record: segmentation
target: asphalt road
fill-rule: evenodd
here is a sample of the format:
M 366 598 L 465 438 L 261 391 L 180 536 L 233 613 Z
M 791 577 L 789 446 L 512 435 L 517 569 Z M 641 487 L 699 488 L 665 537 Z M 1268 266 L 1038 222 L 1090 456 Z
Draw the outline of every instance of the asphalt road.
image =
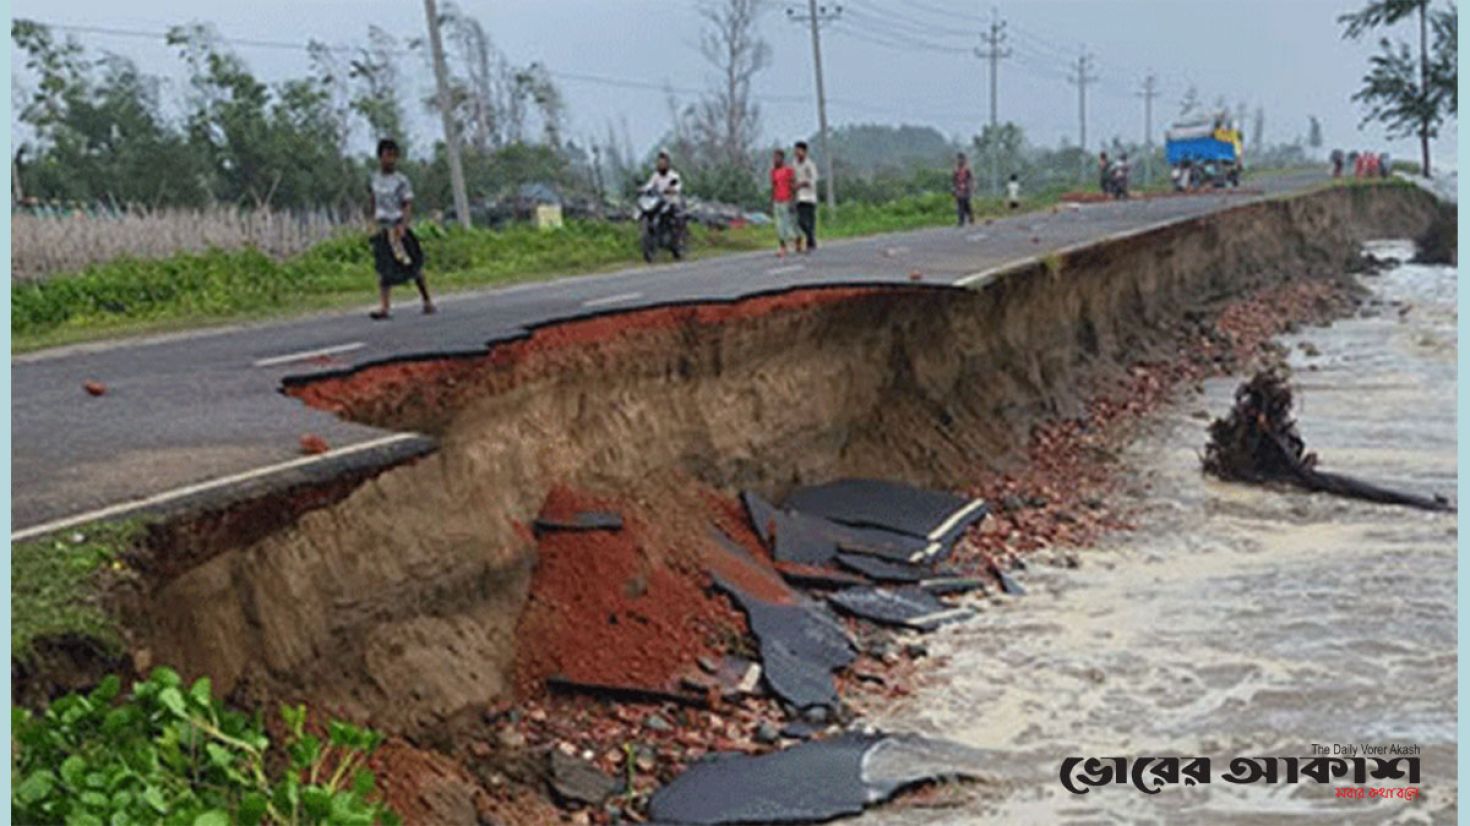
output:
M 300 435 L 319 433 L 335 450 L 380 446 L 389 452 L 409 441 L 310 409 L 278 393 L 280 377 L 410 353 L 476 349 L 531 324 L 590 312 L 701 298 L 721 298 L 794 285 L 859 281 L 907 283 L 916 269 L 928 283 L 953 283 L 1006 263 L 1163 222 L 1191 218 L 1262 197 L 1296 191 L 1324 181 L 1324 175 L 1305 173 L 1253 179 L 1246 185 L 1259 192 L 1201 195 L 1092 205 L 1022 215 L 964 228 L 937 228 L 832 242 L 808 256 L 777 260 L 772 253 L 751 253 L 444 296 L 437 316 L 420 316 L 408 290 L 399 290 L 400 305 L 392 321 L 374 322 L 366 317 L 373 289 L 366 283 L 361 310 L 167 336 L 66 347 L 17 357 L 12 362 L 12 522 L 16 538 L 63 526 L 73 517 L 93 517 L 171 498 L 182 492 L 271 477 L 285 465 L 293 472 L 315 460 L 299 456 Z M 82 390 L 84 381 L 102 381 L 108 393 L 93 398 Z M 306 357 L 326 351 L 326 363 Z

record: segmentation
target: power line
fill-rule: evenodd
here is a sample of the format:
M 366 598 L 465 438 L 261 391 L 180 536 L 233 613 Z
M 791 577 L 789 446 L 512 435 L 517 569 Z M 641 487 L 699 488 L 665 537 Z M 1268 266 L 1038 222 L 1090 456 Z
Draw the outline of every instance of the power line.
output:
M 922 37 L 959 38 L 968 39 L 973 36 L 973 29 L 958 29 L 947 26 L 942 26 L 913 18 L 883 7 L 869 0 L 849 0 L 856 5 L 850 10 L 861 15 L 865 13 L 881 25 L 898 28 L 912 35 Z

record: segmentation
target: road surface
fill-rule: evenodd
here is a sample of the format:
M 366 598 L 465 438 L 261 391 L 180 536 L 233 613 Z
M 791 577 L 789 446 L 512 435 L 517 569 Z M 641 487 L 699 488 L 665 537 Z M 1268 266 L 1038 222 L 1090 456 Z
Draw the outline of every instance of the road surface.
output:
M 778 260 L 771 252 L 751 253 L 444 296 L 437 316 L 421 316 L 405 291 L 393 320 L 375 323 L 365 316 L 372 290 L 365 282 L 362 310 L 164 336 L 66 347 L 16 357 L 12 362 L 12 522 L 17 540 L 86 521 L 248 484 L 260 484 L 333 461 L 373 462 L 425 448 L 422 440 L 341 421 L 278 393 L 281 377 L 406 354 L 483 348 L 488 340 L 514 334 L 526 325 L 589 312 L 703 298 L 725 298 L 795 285 L 840 282 L 907 283 L 916 269 L 927 283 L 962 283 L 980 272 L 1040 254 L 1169 221 L 1187 219 L 1260 198 L 1304 189 L 1324 181 L 1323 174 L 1300 173 L 1259 178 L 1248 184 L 1261 194 L 1230 193 L 1101 204 L 1026 214 L 964 228 L 945 227 L 830 242 L 809 256 Z M 301 458 L 299 436 L 308 432 L 322 436 L 334 450 L 324 457 Z M 81 386 L 89 380 L 104 383 L 107 394 L 89 397 Z

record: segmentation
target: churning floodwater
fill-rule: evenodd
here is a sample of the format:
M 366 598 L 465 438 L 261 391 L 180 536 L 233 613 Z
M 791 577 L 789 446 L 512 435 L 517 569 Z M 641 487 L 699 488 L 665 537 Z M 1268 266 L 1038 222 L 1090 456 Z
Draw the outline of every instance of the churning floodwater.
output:
M 1137 530 L 1113 535 L 1103 547 L 1079 549 L 1079 569 L 1033 563 L 1023 575 L 1029 595 L 986 604 L 980 617 L 929 636 L 930 651 L 945 658 L 907 699 L 875 714 L 873 722 L 886 730 L 928 733 L 998 753 L 994 777 L 958 808 L 897 807 L 869 812 L 862 822 L 938 824 L 1186 823 L 1191 824 L 1340 823 L 1453 823 L 1456 815 L 1456 517 L 1294 491 L 1221 483 L 1198 471 L 1207 420 L 1228 410 L 1237 379 L 1221 379 L 1176 407 L 1130 449 L 1128 497 Z M 1417 492 L 1453 495 L 1456 481 L 1456 277 L 1454 268 L 1406 264 L 1364 280 L 1374 296 L 1362 316 L 1288 336 L 1300 431 L 1323 467 Z M 1419 800 L 1335 798 L 1338 781 L 1239 785 L 1221 782 L 1231 759 L 1240 756 L 1312 757 L 1312 745 L 1363 744 L 1418 745 L 1422 771 Z M 1121 784 L 1072 795 L 1058 781 L 1061 762 L 1072 755 L 1094 757 L 1163 755 L 1210 757 L 1215 775 L 1209 786 L 1167 786 L 1153 796 Z M 1370 251 L 1407 260 L 1410 245 L 1380 242 Z M 1407 780 L 1369 781 L 1366 786 L 1405 786 Z

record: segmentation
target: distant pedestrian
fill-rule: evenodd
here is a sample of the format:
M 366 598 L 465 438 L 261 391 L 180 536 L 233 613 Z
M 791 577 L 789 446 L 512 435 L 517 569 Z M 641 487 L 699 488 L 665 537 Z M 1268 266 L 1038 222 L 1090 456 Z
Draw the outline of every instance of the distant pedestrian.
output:
M 1007 201 L 1009 209 L 1016 210 L 1020 208 L 1021 188 L 1017 174 L 1013 173 L 1010 176 L 1006 185 Z
M 1330 155 L 1330 160 L 1332 168 L 1332 176 L 1337 179 L 1342 175 L 1344 163 L 1344 155 L 1341 149 L 1333 149 Z
M 1380 173 L 1381 177 L 1386 178 L 1390 177 L 1392 173 L 1392 162 L 1389 153 L 1385 152 L 1379 156 Z
M 793 210 L 795 194 L 795 170 L 785 162 L 785 151 L 778 148 L 773 153 L 771 175 L 772 205 L 773 217 L 778 238 L 778 256 L 784 258 L 787 253 L 788 242 L 793 242 L 798 239 Z
M 798 226 L 803 237 L 798 237 L 796 248 L 798 252 L 804 251 L 809 252 L 816 249 L 815 231 L 818 200 L 817 186 L 818 176 L 816 164 L 808 157 L 808 144 L 804 141 L 798 141 L 795 145 L 794 179 L 796 184 L 796 206 Z
M 391 139 L 379 140 L 377 151 L 379 169 L 370 178 L 370 209 L 376 228 L 372 243 L 379 283 L 380 306 L 369 315 L 373 320 L 387 320 L 390 316 L 390 295 L 392 287 L 413 279 L 420 293 L 424 314 L 433 314 L 436 310 L 428 292 L 422 270 L 424 259 L 419 243 L 409 227 L 414 197 L 412 187 L 407 177 L 396 169 L 400 153 L 397 143 Z
M 963 227 L 967 222 L 973 225 L 974 219 L 972 204 L 972 200 L 974 177 L 965 153 L 957 153 L 956 165 L 952 175 L 952 188 L 955 201 L 958 220 L 958 226 Z
M 1355 151 L 1349 155 L 1350 160 L 1353 165 L 1355 178 L 1363 178 L 1366 167 L 1366 153 L 1362 153 Z
M 1100 192 L 1105 195 L 1110 194 L 1110 178 L 1111 166 L 1108 155 L 1106 151 L 1101 151 L 1098 159 L 1099 179 L 1099 184 Z

